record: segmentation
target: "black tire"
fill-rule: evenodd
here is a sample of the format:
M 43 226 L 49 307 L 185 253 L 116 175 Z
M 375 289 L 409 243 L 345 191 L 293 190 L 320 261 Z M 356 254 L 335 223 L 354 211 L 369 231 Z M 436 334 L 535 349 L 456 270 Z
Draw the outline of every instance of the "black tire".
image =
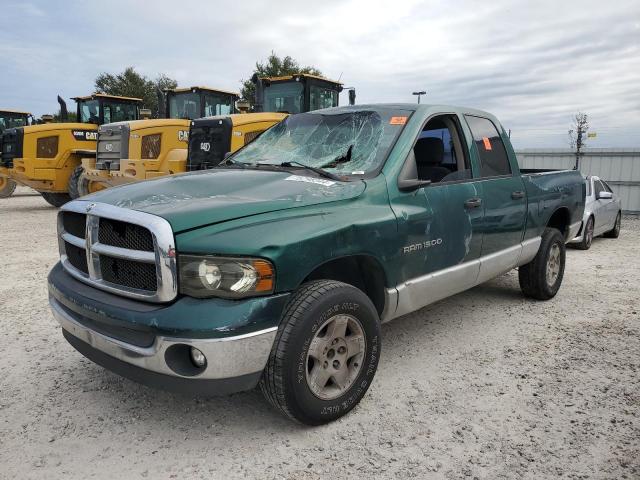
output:
M 547 300 L 553 298 L 557 293 L 561 285 L 564 273 L 566 256 L 566 250 L 564 238 L 558 229 L 552 228 L 546 228 L 543 234 L 540 246 L 538 252 L 533 260 L 527 264 L 519 267 L 519 281 L 521 289 L 524 295 L 528 297 L 540 300 Z M 550 254 L 556 244 L 559 250 L 558 273 L 554 280 L 550 285 L 547 279 L 547 270 Z
M 66 193 L 41 192 L 39 192 L 46 202 L 47 202 L 51 205 L 57 208 L 61 207 L 63 205 L 71 200 L 71 197 Z
M 2 184 L 0 184 L 0 198 L 7 198 L 13 195 L 15 191 L 17 186 L 16 182 L 9 178 L 3 176 L 2 180 Z
M 79 182 L 81 181 L 84 170 L 82 165 L 78 165 L 73 171 L 69 179 L 68 184 L 68 193 L 71 199 L 76 199 L 83 195 L 79 192 Z
M 618 212 L 615 223 L 613 229 L 609 231 L 604 233 L 603 236 L 607 238 L 618 238 L 620 233 L 621 221 L 621 212 Z
M 269 359 L 260 382 L 261 391 L 270 403 L 288 417 L 308 425 L 318 425 L 330 422 L 346 414 L 359 403 L 371 384 L 376 371 L 381 348 L 379 316 L 370 299 L 360 290 L 348 284 L 331 280 L 317 280 L 302 285 L 293 295 L 285 309 Z M 308 353 L 312 340 L 320 334 L 322 325 L 341 314 L 357 319 L 364 335 L 364 355 L 360 358 L 361 364 L 352 381 L 336 399 L 320 399 L 310 388 L 307 378 L 309 363 Z
M 584 229 L 582 241 L 579 243 L 572 245 L 576 248 L 582 250 L 586 250 L 590 249 L 593 240 L 593 236 L 594 218 L 590 216 Z

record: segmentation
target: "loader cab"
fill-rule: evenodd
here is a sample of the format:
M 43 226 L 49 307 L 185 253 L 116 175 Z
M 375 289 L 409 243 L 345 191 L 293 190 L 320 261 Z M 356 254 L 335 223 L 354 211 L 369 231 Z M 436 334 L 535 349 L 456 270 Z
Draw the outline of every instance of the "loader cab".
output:
M 142 104 L 142 100 L 138 98 L 115 96 L 103 94 L 93 94 L 93 95 L 73 98 L 77 104 L 77 122 L 99 125 L 116 122 L 135 120 L 140 119 L 140 108 Z
M 259 77 L 255 74 L 252 79 L 256 87 L 256 96 L 254 108 L 256 112 L 278 112 L 292 114 L 307 112 L 324 108 L 337 107 L 339 103 L 339 95 L 344 88 L 342 83 L 317 76 L 308 74 L 296 74 L 282 77 Z
M 31 114 L 27 112 L 14 111 L 8 110 L 0 110 L 0 136 L 5 129 L 24 127 L 30 124 L 30 118 L 32 118 Z
M 232 114 L 237 112 L 235 104 L 239 98 L 239 94 L 235 92 L 231 92 L 205 87 L 200 87 L 196 86 L 194 87 L 164 90 L 166 102 L 165 108 L 166 118 L 194 120 L 193 119 L 211 116 Z

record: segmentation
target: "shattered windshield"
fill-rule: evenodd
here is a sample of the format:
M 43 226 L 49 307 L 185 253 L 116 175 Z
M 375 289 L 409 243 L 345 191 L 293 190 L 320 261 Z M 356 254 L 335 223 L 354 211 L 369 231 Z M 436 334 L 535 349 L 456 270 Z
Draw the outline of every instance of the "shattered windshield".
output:
M 289 116 L 280 123 L 268 130 L 255 140 L 232 156 L 233 163 L 282 165 L 284 163 L 303 165 L 322 169 L 338 175 L 365 175 L 376 171 L 382 166 L 391 148 L 412 112 L 408 110 L 388 109 L 365 109 L 359 110 L 338 108 Z

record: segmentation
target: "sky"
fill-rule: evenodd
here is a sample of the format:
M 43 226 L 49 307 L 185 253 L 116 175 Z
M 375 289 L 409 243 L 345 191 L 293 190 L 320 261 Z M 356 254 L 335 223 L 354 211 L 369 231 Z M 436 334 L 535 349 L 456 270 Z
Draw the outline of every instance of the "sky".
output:
M 427 91 L 422 103 L 460 105 L 491 111 L 511 133 L 515 148 L 568 148 L 568 130 L 577 111 L 587 112 L 595 138 L 588 141 L 589 147 L 640 147 L 640 0 L 590 1 L 508 1 L 325 0 L 320 2 L 246 0 L 242 1 L 73 1 L 2 1 L 0 26 L 0 108 L 26 110 L 38 115 L 57 112 L 56 95 L 61 94 L 71 107 L 70 97 L 92 93 L 96 76 L 102 72 L 116 73 L 131 65 L 151 79 L 162 73 L 176 79 L 180 86 L 204 85 L 239 91 L 241 79 L 250 78 L 256 61 L 266 59 L 271 50 L 320 69 L 324 75 L 356 88 L 357 103 L 415 102 L 414 91 Z M 344 92 L 340 104 L 348 103 Z

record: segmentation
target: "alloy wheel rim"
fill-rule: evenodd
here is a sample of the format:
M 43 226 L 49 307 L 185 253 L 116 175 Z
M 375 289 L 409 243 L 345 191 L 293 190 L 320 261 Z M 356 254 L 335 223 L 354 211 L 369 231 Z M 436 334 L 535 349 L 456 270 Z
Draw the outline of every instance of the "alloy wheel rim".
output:
M 331 317 L 317 330 L 309 346 L 306 359 L 306 379 L 308 387 L 315 396 L 323 400 L 332 400 L 339 397 L 346 392 L 358 376 L 361 370 L 366 348 L 366 337 L 360 321 L 355 317 L 350 315 L 340 314 Z
M 561 254 L 559 245 L 555 242 L 551 247 L 547 261 L 546 276 L 547 284 L 552 287 L 556 282 L 558 278 L 560 271 L 560 262 Z

